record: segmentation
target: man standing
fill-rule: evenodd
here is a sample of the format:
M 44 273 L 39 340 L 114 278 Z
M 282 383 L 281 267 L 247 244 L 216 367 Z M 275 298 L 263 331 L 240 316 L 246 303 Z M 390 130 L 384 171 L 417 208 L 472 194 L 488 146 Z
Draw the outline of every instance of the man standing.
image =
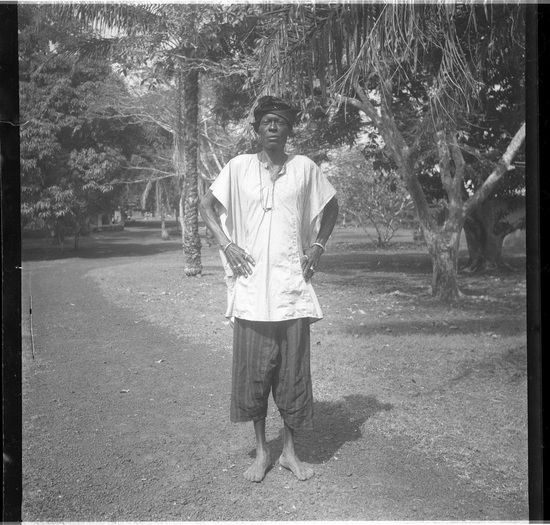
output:
M 261 141 L 262 151 L 257 154 L 240 155 L 231 160 L 223 169 L 200 204 L 201 215 L 220 245 L 228 287 L 228 306 L 226 316 L 234 321 L 232 387 L 230 416 L 233 422 L 253 421 L 256 440 L 256 460 L 243 476 L 250 481 L 261 482 L 272 463 L 265 435 L 268 398 L 271 391 L 284 422 L 284 445 L 278 464 L 290 470 L 301 480 L 309 479 L 314 473 L 312 468 L 298 459 L 295 451 L 294 430 L 312 429 L 313 401 L 310 368 L 310 324 L 322 318 L 322 312 L 311 284 L 311 280 L 337 219 L 338 207 L 334 189 L 317 165 L 306 156 L 285 154 L 285 146 L 299 111 L 277 98 L 263 96 L 255 109 L 253 126 Z

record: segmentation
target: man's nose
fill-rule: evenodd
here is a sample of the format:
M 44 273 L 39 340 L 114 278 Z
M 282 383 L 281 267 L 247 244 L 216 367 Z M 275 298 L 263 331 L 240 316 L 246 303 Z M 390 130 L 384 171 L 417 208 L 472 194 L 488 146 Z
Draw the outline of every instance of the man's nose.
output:
M 269 124 L 269 128 L 267 129 L 273 130 L 277 130 L 278 128 L 278 126 L 276 122 L 275 121 L 271 121 Z

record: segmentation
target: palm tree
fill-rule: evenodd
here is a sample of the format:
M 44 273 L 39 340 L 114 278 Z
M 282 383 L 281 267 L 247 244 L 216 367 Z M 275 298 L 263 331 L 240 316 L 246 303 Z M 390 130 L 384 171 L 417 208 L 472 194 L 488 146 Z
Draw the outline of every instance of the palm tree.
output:
M 497 64 L 508 64 L 524 52 L 524 5 L 491 6 L 430 3 L 365 4 L 344 3 L 327 5 L 297 4 L 267 7 L 262 28 L 263 37 L 258 47 L 258 77 L 264 83 L 261 95 L 271 93 L 295 97 L 305 107 L 349 104 L 361 110 L 378 130 L 410 193 L 433 262 L 432 293 L 439 298 L 451 301 L 460 295 L 457 283 L 458 247 L 464 220 L 479 207 L 511 167 L 512 160 L 522 145 L 525 137 L 525 124 L 521 125 L 489 176 L 473 195 L 466 193 L 464 182 L 468 156 L 477 154 L 463 137 L 472 115 L 483 110 L 479 97 L 487 87 L 487 70 Z M 432 211 L 417 173 L 428 168 L 439 177 L 447 198 L 445 221 L 439 224 Z
M 184 272 L 188 276 L 196 276 L 202 272 L 200 239 L 198 230 L 199 128 L 200 77 L 204 74 L 236 74 L 233 54 L 246 48 L 245 42 L 254 38 L 250 30 L 253 20 L 237 17 L 235 7 L 210 4 L 205 5 L 191 4 L 67 4 L 56 7 L 64 17 L 81 19 L 87 31 L 72 47 L 81 54 L 109 53 L 122 69 L 144 68 L 151 72 L 148 80 L 157 84 L 170 83 L 176 87 L 173 130 L 174 138 L 174 171 L 181 183 L 184 224 L 182 233 L 185 262 Z M 235 36 L 241 34 L 242 26 L 248 29 L 243 33 L 248 37 L 240 39 Z

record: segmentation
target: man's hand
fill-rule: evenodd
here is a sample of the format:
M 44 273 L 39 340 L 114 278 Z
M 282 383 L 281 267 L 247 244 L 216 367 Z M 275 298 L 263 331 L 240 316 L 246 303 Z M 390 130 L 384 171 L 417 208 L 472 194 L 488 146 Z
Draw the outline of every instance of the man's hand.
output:
M 231 242 L 226 248 L 224 252 L 235 277 L 239 277 L 242 276 L 246 278 L 252 274 L 252 268 L 255 264 L 254 259 L 244 250 L 235 244 Z
M 323 251 L 321 247 L 316 245 L 313 245 L 305 251 L 301 261 L 301 266 L 303 275 L 305 280 L 309 281 L 314 274 L 319 261 Z

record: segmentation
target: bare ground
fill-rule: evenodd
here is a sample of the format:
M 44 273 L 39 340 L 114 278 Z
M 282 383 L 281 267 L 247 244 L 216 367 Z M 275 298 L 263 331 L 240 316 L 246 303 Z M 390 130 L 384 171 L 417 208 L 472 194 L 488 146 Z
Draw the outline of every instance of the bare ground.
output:
M 124 232 L 103 233 L 82 240 L 80 252 L 53 250 L 44 240 L 29 242 L 24 250 L 23 313 L 33 298 L 32 335 L 30 315 L 23 316 L 24 412 L 24 521 L 399 520 L 527 520 L 527 438 L 524 257 L 510 254 L 508 261 L 517 271 L 460 279 L 466 298 L 449 308 L 435 302 L 429 297 L 430 261 L 420 246 L 403 241 L 387 252 L 360 245 L 348 229 L 337 232 L 316 276 L 316 287 L 326 318 L 312 327 L 312 360 L 317 429 L 298 435 L 298 453 L 315 467 L 315 477 L 300 483 L 287 471 L 275 465 L 261 484 L 248 483 L 241 475 L 254 456 L 252 425 L 229 423 L 228 414 L 232 330 L 223 316 L 226 296 L 217 249 L 203 246 L 204 276 L 185 279 L 179 240 L 161 241 L 158 230 L 128 227 Z M 275 458 L 282 448 L 281 420 L 273 408 L 268 419 L 268 439 Z

